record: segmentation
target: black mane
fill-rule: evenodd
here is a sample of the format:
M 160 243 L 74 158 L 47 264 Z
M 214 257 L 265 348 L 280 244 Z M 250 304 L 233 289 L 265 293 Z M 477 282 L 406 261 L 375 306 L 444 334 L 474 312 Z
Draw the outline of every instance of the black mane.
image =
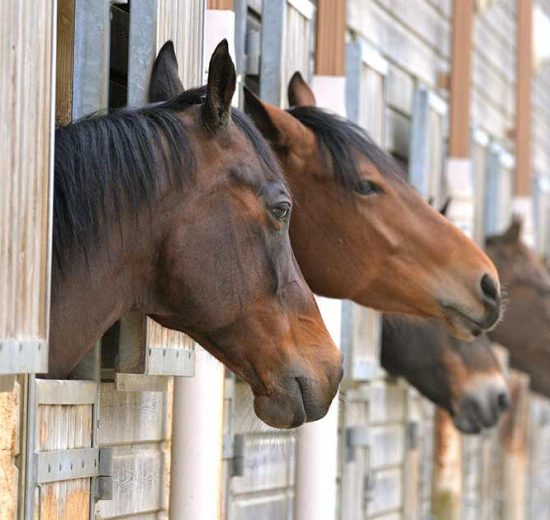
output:
M 360 178 L 360 172 L 356 153 L 363 155 L 385 176 L 391 176 L 402 180 L 404 176 L 396 162 L 376 144 L 364 129 L 350 121 L 337 115 L 319 108 L 307 106 L 291 108 L 288 112 L 315 133 L 327 164 L 327 153 L 330 158 L 336 180 L 344 189 L 349 191 L 353 190 Z
M 71 250 L 78 250 L 87 258 L 92 242 L 98 243 L 102 227 L 106 224 L 107 202 L 112 200 L 112 208 L 119 223 L 123 206 L 127 206 L 136 215 L 143 204 L 151 206 L 157 196 L 159 171 L 172 172 L 171 182 L 183 187 L 195 172 L 196 161 L 186 125 L 177 113 L 202 102 L 206 93 L 205 87 L 188 90 L 167 102 L 150 105 L 137 109 L 124 109 L 109 113 L 96 113 L 56 130 L 55 135 L 53 246 L 54 260 L 60 268 L 63 264 L 64 253 Z M 278 173 L 279 169 L 270 149 L 247 117 L 239 110 L 232 110 L 232 120 L 251 142 L 259 157 L 271 171 Z

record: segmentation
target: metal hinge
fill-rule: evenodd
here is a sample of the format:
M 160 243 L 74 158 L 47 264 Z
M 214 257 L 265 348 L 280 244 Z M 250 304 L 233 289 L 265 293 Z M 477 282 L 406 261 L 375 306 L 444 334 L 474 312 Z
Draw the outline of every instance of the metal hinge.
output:
M 237 476 L 240 477 L 244 476 L 245 464 L 245 436 L 242 434 L 235 434 L 233 442 L 233 452 L 231 472 L 231 476 L 233 477 Z
M 370 427 L 361 426 L 346 427 L 345 434 L 346 462 L 349 462 L 355 460 L 355 449 L 368 447 L 370 444 Z

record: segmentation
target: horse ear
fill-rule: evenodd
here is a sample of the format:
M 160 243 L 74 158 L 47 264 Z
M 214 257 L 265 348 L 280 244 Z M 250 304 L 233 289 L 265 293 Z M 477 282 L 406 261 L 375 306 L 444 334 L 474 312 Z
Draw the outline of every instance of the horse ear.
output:
M 519 241 L 521 235 L 522 225 L 522 220 L 519 216 L 515 215 L 514 216 L 510 225 L 503 235 L 506 240 L 510 242 L 515 243 Z
M 313 92 L 302 76 L 300 72 L 296 71 L 293 75 L 288 86 L 288 99 L 290 107 L 316 106 L 316 99 Z
M 161 48 L 154 63 L 149 86 L 149 102 L 160 102 L 168 100 L 180 94 L 185 90 L 178 74 L 178 64 L 174 48 L 173 42 L 169 40 Z
M 228 44 L 226 38 L 219 43 L 211 57 L 209 67 L 206 98 L 202 110 L 202 114 L 203 120 L 206 126 L 210 131 L 215 132 L 220 129 L 228 127 L 231 116 L 231 103 L 236 86 L 236 74 L 234 65 L 229 53 Z
M 281 144 L 282 140 L 282 135 L 280 131 L 273 121 L 264 104 L 249 88 L 245 86 L 244 91 L 245 106 L 244 107 L 245 111 L 251 118 L 264 137 L 266 139 L 274 146 Z
M 446 216 L 449 208 L 452 201 L 452 197 L 448 196 L 439 211 L 442 216 Z

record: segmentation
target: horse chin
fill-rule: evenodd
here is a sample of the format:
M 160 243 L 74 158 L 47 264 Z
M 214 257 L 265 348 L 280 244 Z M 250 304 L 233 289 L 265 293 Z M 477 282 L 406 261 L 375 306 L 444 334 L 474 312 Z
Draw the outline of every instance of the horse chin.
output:
M 254 410 L 259 419 L 268 425 L 275 428 L 286 429 L 296 428 L 304 423 L 318 420 L 325 416 L 328 411 L 333 396 L 324 396 L 316 391 L 304 377 L 295 377 L 292 382 L 286 381 L 285 386 L 278 390 L 265 394 L 254 393 Z
M 470 317 L 467 313 L 451 306 L 445 305 L 443 306 L 443 316 L 449 332 L 453 336 L 458 339 L 469 342 L 479 336 L 484 332 L 492 329 L 496 324 L 498 320 L 498 316 L 480 321 Z
M 280 429 L 289 429 L 297 427 L 301 425 L 307 421 L 307 416 L 302 398 L 289 398 L 285 399 L 281 396 L 254 395 L 254 409 L 257 417 L 269 426 Z

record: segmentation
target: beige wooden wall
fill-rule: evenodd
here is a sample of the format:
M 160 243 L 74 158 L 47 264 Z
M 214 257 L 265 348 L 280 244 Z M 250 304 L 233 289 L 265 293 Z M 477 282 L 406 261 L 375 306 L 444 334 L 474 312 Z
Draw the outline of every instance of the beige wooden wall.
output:
M 376 46 L 390 62 L 388 82 L 389 126 L 388 144 L 390 151 L 407 159 L 409 138 L 412 97 L 416 81 L 435 89 L 450 68 L 451 0 L 375 0 L 368 2 L 357 0 L 349 0 L 348 26 Z M 515 107 L 515 57 L 516 17 L 515 0 L 498 0 L 483 12 L 477 14 L 474 23 L 472 73 L 472 123 L 486 131 L 495 138 L 506 139 L 513 126 Z M 443 89 L 438 92 L 446 99 L 447 91 Z

